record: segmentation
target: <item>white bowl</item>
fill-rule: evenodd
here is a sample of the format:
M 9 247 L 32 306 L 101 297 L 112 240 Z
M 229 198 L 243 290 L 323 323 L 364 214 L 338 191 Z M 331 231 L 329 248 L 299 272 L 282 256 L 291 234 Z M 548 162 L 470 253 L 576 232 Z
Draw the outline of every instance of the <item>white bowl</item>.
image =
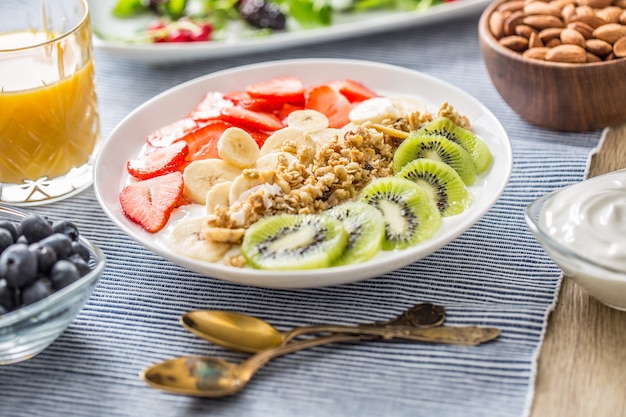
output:
M 626 311 L 626 232 L 626 219 L 619 216 L 624 214 L 626 209 L 626 171 L 618 171 L 599 176 L 545 195 L 531 203 L 526 209 L 525 216 L 528 226 L 535 237 L 566 276 L 572 279 L 594 298 L 606 305 L 613 308 Z M 565 227 L 559 222 L 565 216 L 572 216 L 578 220 Z

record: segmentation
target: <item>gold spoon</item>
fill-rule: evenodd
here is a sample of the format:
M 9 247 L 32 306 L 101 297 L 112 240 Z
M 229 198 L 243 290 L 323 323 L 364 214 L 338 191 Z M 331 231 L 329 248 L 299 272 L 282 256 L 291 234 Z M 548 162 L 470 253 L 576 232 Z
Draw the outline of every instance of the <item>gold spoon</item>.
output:
M 370 340 L 375 338 L 373 331 L 370 335 L 360 334 L 356 335 L 338 334 L 293 342 L 258 352 L 245 361 L 237 365 L 215 357 L 182 357 L 166 360 L 151 366 L 141 372 L 140 378 L 151 387 L 172 393 L 202 397 L 220 397 L 235 394 L 243 389 L 255 373 L 273 358 L 300 350 L 334 342 Z M 469 326 L 461 327 L 408 328 L 411 332 L 411 339 L 427 342 L 467 345 L 477 345 L 495 339 L 500 333 L 499 329 Z M 397 332 L 383 328 L 379 329 L 378 335 L 389 339 L 397 336 L 407 339 L 406 326 L 400 326 L 403 331 Z
M 409 327 L 422 328 L 440 326 L 445 320 L 445 307 L 428 303 L 423 303 L 412 307 L 389 321 L 372 323 L 353 326 L 339 325 L 320 325 L 299 327 L 286 332 L 281 332 L 270 324 L 261 319 L 243 314 L 233 312 L 206 310 L 199 310 L 186 313 L 179 318 L 181 325 L 196 335 L 215 344 L 231 349 L 251 353 L 270 348 L 284 345 L 294 338 L 304 334 L 319 333 L 337 333 L 366 334 L 369 330 L 401 325 Z

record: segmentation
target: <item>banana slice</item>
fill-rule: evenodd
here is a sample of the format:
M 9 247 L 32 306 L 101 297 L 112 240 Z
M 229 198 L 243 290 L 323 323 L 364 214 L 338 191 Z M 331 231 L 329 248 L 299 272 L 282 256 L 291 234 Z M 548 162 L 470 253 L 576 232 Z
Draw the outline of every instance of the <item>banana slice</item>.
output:
M 229 201 L 231 205 L 246 198 L 248 191 L 255 187 L 265 184 L 270 185 L 274 183 L 275 175 L 274 171 L 269 170 L 267 171 L 248 170 L 234 179 L 229 191 Z
M 241 243 L 242 240 L 245 233 L 245 228 L 238 228 L 234 229 L 221 227 L 209 227 L 207 230 L 206 236 L 210 239 L 215 242 L 228 243 Z
M 196 259 L 209 262 L 219 262 L 232 245 L 228 243 L 216 242 L 210 239 L 208 234 L 208 217 L 195 217 L 180 220 L 172 229 L 170 235 L 169 243 L 173 251 L 182 255 Z
M 414 96 L 391 96 L 390 99 L 393 105 L 398 111 L 401 116 L 409 115 L 416 112 L 423 114 L 427 113 L 427 108 L 425 103 L 418 98 Z
M 287 118 L 287 125 L 290 127 L 300 128 L 307 132 L 314 132 L 328 128 L 329 124 L 328 118 L 323 114 L 315 110 L 309 109 L 305 109 L 303 110 L 297 110 L 290 113 Z
M 278 165 L 279 159 L 285 157 L 287 165 L 291 164 L 293 161 L 297 161 L 297 158 L 293 154 L 286 152 L 274 152 L 261 156 L 256 162 L 254 168 L 258 170 L 264 171 L 269 170 L 275 170 Z
M 329 128 L 315 132 L 307 134 L 315 141 L 317 150 L 319 150 L 323 146 L 336 140 L 339 144 L 343 143 L 343 138 L 346 132 L 342 129 L 336 128 Z
M 349 120 L 356 124 L 362 124 L 368 121 L 375 123 L 380 123 L 386 119 L 394 119 L 400 116 L 398 110 L 390 99 L 385 97 L 376 97 L 361 102 L 355 105 L 349 114 Z
M 226 182 L 217 183 L 207 192 L 206 197 L 205 210 L 207 214 L 214 214 L 216 206 L 221 205 L 227 207 L 230 205 L 229 196 L 230 189 L 232 185 L 232 181 L 224 181 Z
M 259 156 L 260 151 L 256 142 L 249 133 L 242 129 L 237 127 L 230 127 L 224 131 L 218 141 L 217 147 L 219 157 L 226 162 L 240 168 L 246 168 L 251 166 L 255 163 Z
M 316 145 L 312 138 L 302 129 L 293 127 L 286 127 L 275 132 L 268 137 L 261 148 L 260 154 L 263 156 L 273 152 L 278 152 L 282 151 L 290 153 L 299 157 L 301 163 L 309 165 L 312 162 L 315 155 Z
M 231 181 L 241 174 L 242 170 L 220 159 L 207 159 L 205 160 L 199 160 L 191 162 L 185 169 L 183 173 L 184 187 L 184 195 L 192 201 L 199 204 L 206 204 L 207 193 L 214 185 L 222 182 Z

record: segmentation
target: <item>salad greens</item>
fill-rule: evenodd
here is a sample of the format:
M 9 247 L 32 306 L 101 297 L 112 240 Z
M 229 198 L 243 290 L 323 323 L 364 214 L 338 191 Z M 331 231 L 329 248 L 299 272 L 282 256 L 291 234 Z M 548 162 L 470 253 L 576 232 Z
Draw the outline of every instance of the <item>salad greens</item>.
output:
M 333 23 L 333 17 L 342 14 L 353 14 L 376 10 L 411 11 L 422 10 L 434 5 L 454 0 L 118 0 L 112 12 L 115 17 L 122 18 L 129 18 L 141 15 L 152 15 L 162 21 L 175 22 L 181 19 L 192 21 L 202 21 L 211 26 L 214 37 L 219 38 L 218 32 L 234 22 L 242 23 L 247 26 L 246 30 L 256 32 L 260 36 L 271 33 L 272 29 L 257 27 L 240 13 L 240 6 L 245 1 L 254 1 L 268 4 L 279 9 L 292 26 L 306 29 L 329 26 Z

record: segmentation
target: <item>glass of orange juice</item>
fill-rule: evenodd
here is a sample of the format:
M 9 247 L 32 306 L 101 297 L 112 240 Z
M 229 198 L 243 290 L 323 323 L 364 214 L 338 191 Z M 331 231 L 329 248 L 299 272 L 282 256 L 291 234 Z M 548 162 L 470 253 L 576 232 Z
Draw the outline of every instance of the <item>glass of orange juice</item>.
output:
M 0 203 L 22 206 L 48 203 L 72 196 L 88 188 L 92 183 L 92 167 L 100 136 L 100 126 L 95 85 L 91 27 L 86 0 L 3 0 L 0 16 Z

